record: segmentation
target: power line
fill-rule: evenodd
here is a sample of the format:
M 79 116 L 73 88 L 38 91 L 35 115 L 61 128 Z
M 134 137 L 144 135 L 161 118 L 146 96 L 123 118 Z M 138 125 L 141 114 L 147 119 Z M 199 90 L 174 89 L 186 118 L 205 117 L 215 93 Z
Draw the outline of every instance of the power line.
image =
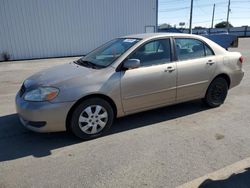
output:
M 199 9 L 201 13 L 205 14 L 209 14 L 205 11 L 203 11 L 205 10 L 200 7 L 202 6 L 199 6 L 197 2 L 199 1 L 195 0 L 195 3 L 198 8 Z
M 250 7 L 244 5 L 250 4 L 250 0 L 228 0 L 228 2 L 224 2 L 227 0 L 223 1 L 216 2 L 216 16 L 214 14 L 214 17 L 219 16 L 220 17 L 224 14 L 226 15 L 226 19 L 214 19 L 215 21 L 218 20 L 228 20 L 227 24 L 228 22 L 229 24 L 229 15 L 231 19 L 238 19 L 237 18 L 237 17 L 233 17 L 231 18 L 231 15 L 233 15 L 241 9 L 240 11 L 243 12 L 250 10 Z M 189 29 L 191 25 L 192 27 L 192 22 L 193 14 L 192 17 L 193 11 L 193 9 L 191 14 L 191 7 L 189 6 L 185 6 L 186 4 L 191 1 L 185 0 L 166 0 L 168 1 L 161 2 L 158 4 L 162 5 L 162 9 L 159 10 L 159 14 L 166 15 L 165 12 L 176 12 L 181 11 L 186 12 L 190 9 L 189 16 L 190 17 L 188 20 L 188 16 L 183 14 L 179 15 L 179 17 L 174 17 L 172 17 L 172 19 L 176 18 L 175 20 L 177 21 L 177 18 L 179 19 L 181 18 L 183 20 L 187 19 L 189 23 Z M 210 5 L 212 9 L 214 3 L 211 3 L 199 0 L 194 0 L 193 8 L 199 10 L 199 12 L 194 14 L 201 16 L 199 15 L 203 13 L 205 18 L 205 14 L 208 15 L 208 16 L 212 14 L 212 10 L 211 12 L 209 11 L 208 13 L 208 9 L 203 7 L 210 7 Z M 212 21 L 207 20 L 200 22 L 193 22 L 196 23 L 207 23 Z M 250 18 L 244 17 L 238 17 L 239 20 L 240 19 L 250 19 Z M 162 15 L 161 19 L 164 19 L 164 17 L 170 19 L 170 17 L 165 16 L 163 17 Z M 179 6 L 175 3 L 179 3 L 179 5 L 183 5 L 178 7 Z M 233 14 L 231 10 L 234 10 Z M 227 5 L 227 10 L 226 7 L 226 3 Z M 169 6 L 165 5 L 169 4 Z M 178 14 L 180 13 L 175 13 Z
M 248 19 L 246 20 L 250 19 L 250 17 L 232 17 L 229 19 Z
M 159 12 L 169 12 L 182 10 L 191 8 L 189 7 L 183 7 L 179 8 L 167 9 L 159 10 Z
M 212 4 L 199 4 L 199 5 L 204 7 L 205 6 L 211 6 L 215 3 L 210 3 Z M 220 5 L 227 4 L 227 2 L 217 2 L 216 5 Z
M 195 24 L 200 23 L 207 23 L 211 22 L 211 20 L 208 20 L 204 21 L 194 22 Z M 214 19 L 214 21 L 221 21 L 225 19 L 221 18 L 219 19 Z
M 163 9 L 159 9 L 159 12 L 164 12 L 171 11 L 169 12 L 173 11 L 177 11 L 191 8 L 189 7 L 179 7 L 181 8 L 177 8 Z M 201 8 L 201 6 L 204 7 L 212 6 L 214 4 L 204 4 L 206 5 L 201 5 L 197 7 Z
M 189 7 L 179 7 L 181 8 L 176 8 L 162 9 L 163 10 L 159 9 L 159 12 L 166 12 L 170 11 L 169 12 L 182 10 L 191 8 Z M 197 0 L 196 1 L 196 6 L 204 12 L 204 10 L 200 7 L 204 7 L 213 6 L 213 4 L 197 4 Z M 217 7 L 218 5 L 229 4 L 226 2 L 217 2 L 216 5 Z M 232 6 L 230 7 L 237 8 L 243 8 L 248 9 L 248 7 L 241 7 L 237 6 L 237 7 Z M 237 1 L 232 1 L 234 2 L 230 3 L 230 5 L 235 2 L 237 2 Z M 239 1 L 238 2 L 242 2 L 243 1 Z M 245 1 L 243 2 L 248 2 L 246 1 Z M 164 3 L 166 3 L 165 1 Z
M 232 3 L 250 3 L 250 1 L 232 1 Z
M 237 7 L 232 6 L 234 7 L 231 6 L 231 9 L 245 9 L 250 10 L 250 7 L 241 7 L 235 6 Z
M 174 2 L 178 2 L 183 1 L 183 2 L 187 0 L 171 0 L 169 1 L 163 2 L 159 2 L 160 6 L 162 4 L 166 4 Z

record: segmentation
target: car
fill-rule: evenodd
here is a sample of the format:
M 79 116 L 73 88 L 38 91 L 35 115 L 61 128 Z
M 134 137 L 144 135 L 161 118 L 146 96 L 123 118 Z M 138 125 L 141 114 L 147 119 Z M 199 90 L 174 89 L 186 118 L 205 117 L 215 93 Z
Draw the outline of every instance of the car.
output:
M 16 108 L 23 125 L 30 130 L 38 132 L 53 132 L 69 130 L 82 139 L 89 139 L 101 136 L 110 128 L 116 118 L 152 109 L 192 100 L 201 99 L 210 107 L 217 107 L 224 103 L 228 90 L 240 84 L 244 74 L 242 67 L 243 57 L 239 52 L 229 52 L 217 44 L 204 37 L 196 35 L 171 33 L 144 33 L 117 38 L 108 42 L 77 60 L 69 63 L 53 67 L 35 74 L 25 80 L 16 96 Z

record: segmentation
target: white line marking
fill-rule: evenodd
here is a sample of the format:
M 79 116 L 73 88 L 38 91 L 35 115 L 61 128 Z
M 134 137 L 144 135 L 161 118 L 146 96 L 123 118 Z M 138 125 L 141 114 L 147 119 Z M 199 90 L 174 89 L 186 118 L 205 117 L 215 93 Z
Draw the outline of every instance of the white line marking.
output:
M 201 183 L 207 179 L 218 180 L 225 179 L 227 178 L 234 173 L 238 173 L 237 174 L 243 171 L 247 168 L 250 167 L 250 157 L 243 160 L 237 162 L 219 170 L 208 174 L 199 178 L 193 180 L 177 187 L 178 188 L 195 188 L 200 187 L 198 186 L 202 184 Z

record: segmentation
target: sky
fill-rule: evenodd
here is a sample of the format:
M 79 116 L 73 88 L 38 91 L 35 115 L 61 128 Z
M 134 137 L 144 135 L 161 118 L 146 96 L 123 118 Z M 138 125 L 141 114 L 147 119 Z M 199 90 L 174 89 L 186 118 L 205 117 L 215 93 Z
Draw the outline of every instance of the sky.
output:
M 214 25 L 219 22 L 226 21 L 227 15 L 228 0 L 193 0 L 193 27 L 198 26 L 207 27 L 211 27 L 212 14 L 213 10 L 213 4 L 215 4 L 215 10 Z M 158 25 L 165 23 L 171 24 L 172 26 L 176 25 L 178 28 L 180 22 L 185 22 L 185 27 L 188 28 L 189 26 L 190 8 L 191 0 L 158 0 Z M 229 21 L 233 26 L 238 27 L 236 26 L 250 25 L 250 0 L 231 0 L 231 9 L 229 17 Z

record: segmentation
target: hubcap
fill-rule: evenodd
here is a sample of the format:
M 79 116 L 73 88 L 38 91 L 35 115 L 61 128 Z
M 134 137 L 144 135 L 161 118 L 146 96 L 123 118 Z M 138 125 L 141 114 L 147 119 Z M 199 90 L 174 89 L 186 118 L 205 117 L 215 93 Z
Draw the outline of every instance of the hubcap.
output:
M 222 101 L 224 100 L 225 96 L 225 92 L 223 86 L 222 86 L 218 84 L 216 85 L 215 85 L 214 89 L 212 91 L 212 99 L 217 102 Z
M 106 126 L 108 119 L 108 114 L 105 108 L 99 105 L 93 105 L 86 107 L 82 112 L 79 117 L 79 126 L 82 131 L 87 134 L 95 134 L 99 132 Z

